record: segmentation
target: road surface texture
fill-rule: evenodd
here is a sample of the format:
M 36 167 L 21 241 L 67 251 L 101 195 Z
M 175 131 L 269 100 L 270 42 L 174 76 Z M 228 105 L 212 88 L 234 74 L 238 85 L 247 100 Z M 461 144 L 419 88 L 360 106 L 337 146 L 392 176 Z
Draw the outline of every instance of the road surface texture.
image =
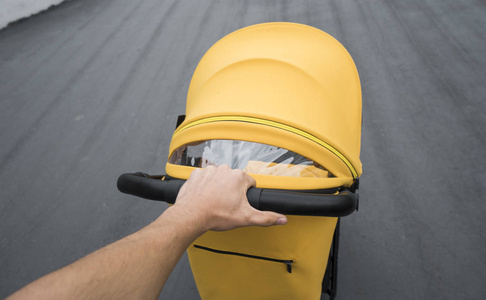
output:
M 152 221 L 166 208 L 166 204 L 141 200 L 118 193 L 115 183 L 119 174 L 132 171 L 163 173 L 170 139 L 178 114 L 184 114 L 186 92 L 193 72 L 200 58 L 210 46 L 223 36 L 241 27 L 267 21 L 290 21 L 308 24 L 328 32 L 344 44 L 354 58 L 361 76 L 363 95 L 363 114 L 361 200 L 359 212 L 343 219 L 340 251 L 338 299 L 483 299 L 486 292 L 486 198 L 486 5 L 484 1 L 465 0 L 339 1 L 243 1 L 71 0 L 41 14 L 15 23 L 0 31 L 0 297 L 4 297 L 37 278 L 137 230 Z M 200 299 L 185 255 L 173 273 L 162 294 L 164 299 Z

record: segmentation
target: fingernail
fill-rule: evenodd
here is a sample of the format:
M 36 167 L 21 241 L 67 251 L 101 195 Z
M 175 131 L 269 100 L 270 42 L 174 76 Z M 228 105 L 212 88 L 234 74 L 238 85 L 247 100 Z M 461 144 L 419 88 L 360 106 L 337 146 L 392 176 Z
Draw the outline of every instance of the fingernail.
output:
M 287 219 L 285 218 L 280 218 L 278 219 L 276 224 L 279 225 L 285 225 L 287 223 Z

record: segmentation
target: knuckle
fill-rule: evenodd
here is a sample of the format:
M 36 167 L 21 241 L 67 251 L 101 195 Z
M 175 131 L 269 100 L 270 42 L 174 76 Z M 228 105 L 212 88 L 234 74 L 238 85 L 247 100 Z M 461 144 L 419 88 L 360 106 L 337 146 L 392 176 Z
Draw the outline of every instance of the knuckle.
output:
M 204 168 L 207 170 L 213 170 L 217 168 L 213 165 L 209 165 Z
M 218 168 L 222 170 L 229 170 L 232 169 L 228 166 L 230 165 L 225 164 L 223 164 L 218 167 Z
M 197 168 L 195 169 L 191 172 L 190 178 L 191 177 L 198 177 L 203 171 L 203 169 Z
M 243 171 L 239 169 L 233 169 L 232 172 L 234 175 L 240 178 L 242 178 L 246 177 L 246 173 Z

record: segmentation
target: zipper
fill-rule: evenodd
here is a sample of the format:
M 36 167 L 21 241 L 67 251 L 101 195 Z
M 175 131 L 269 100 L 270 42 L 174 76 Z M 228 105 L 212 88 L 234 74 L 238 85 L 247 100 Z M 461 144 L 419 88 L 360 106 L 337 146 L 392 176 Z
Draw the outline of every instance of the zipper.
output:
M 200 245 L 194 244 L 194 247 L 203 250 L 209 251 L 215 253 L 227 255 L 239 256 L 244 257 L 261 260 L 276 262 L 285 264 L 287 268 L 287 272 L 292 274 L 292 264 L 295 262 L 292 260 L 285 260 L 266 257 L 254 255 L 247 254 L 236 252 L 219 250 L 202 246 Z
M 197 120 L 189 123 L 181 127 L 178 127 L 174 133 L 175 134 L 179 132 L 189 128 L 195 126 L 208 123 L 226 121 L 235 121 L 244 122 L 268 126 L 284 130 L 291 132 L 308 139 L 316 143 L 325 148 L 338 157 L 348 168 L 352 174 L 353 179 L 357 179 L 358 175 L 356 170 L 349 160 L 340 152 L 335 148 L 329 144 L 315 136 L 309 133 L 294 127 L 284 124 L 277 122 L 253 117 L 237 116 L 220 116 L 216 117 L 210 117 L 202 119 Z

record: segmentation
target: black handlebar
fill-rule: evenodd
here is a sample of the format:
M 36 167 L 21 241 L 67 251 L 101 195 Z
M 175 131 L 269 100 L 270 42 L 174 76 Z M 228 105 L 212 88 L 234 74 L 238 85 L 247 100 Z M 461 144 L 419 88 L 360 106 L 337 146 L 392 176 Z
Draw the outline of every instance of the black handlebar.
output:
M 251 206 L 257 209 L 265 211 L 272 211 L 284 214 L 294 215 L 341 217 L 346 216 L 357 210 L 358 204 L 358 195 L 348 190 L 344 189 L 337 194 L 319 194 L 308 192 L 302 192 L 279 190 L 265 189 L 250 187 L 247 193 L 247 197 Z M 163 175 L 157 176 L 153 176 L 142 173 L 125 173 L 118 178 L 117 184 L 118 190 L 124 193 L 148 199 L 167 202 L 174 205 L 178 193 L 185 181 L 177 179 L 163 180 Z

